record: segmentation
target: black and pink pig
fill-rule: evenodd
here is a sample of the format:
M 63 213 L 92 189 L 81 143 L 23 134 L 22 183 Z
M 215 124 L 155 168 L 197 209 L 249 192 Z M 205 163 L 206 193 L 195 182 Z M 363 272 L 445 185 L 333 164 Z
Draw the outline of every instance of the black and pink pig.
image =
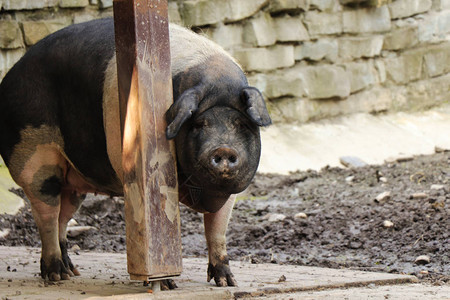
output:
M 123 195 L 118 93 L 115 54 L 114 21 L 110 18 L 70 26 L 45 38 L 29 49 L 22 59 L 7 74 L 0 85 L 0 152 L 14 180 L 22 187 L 31 203 L 32 211 L 42 240 L 41 277 L 56 281 L 80 274 L 68 256 L 66 231 L 68 222 L 76 211 L 87 193 L 101 193 L 109 195 Z M 166 113 L 167 125 L 166 135 L 168 139 L 175 139 L 180 187 L 183 191 L 181 202 L 204 214 L 205 232 L 209 253 L 208 281 L 213 278 L 218 286 L 235 286 L 236 282 L 229 268 L 225 234 L 235 199 L 235 194 L 244 190 L 253 178 L 259 162 L 261 145 L 259 127 L 269 125 L 271 121 L 262 96 L 258 90 L 249 86 L 241 68 L 223 49 L 207 39 L 179 26 L 170 25 L 170 41 L 174 103 Z

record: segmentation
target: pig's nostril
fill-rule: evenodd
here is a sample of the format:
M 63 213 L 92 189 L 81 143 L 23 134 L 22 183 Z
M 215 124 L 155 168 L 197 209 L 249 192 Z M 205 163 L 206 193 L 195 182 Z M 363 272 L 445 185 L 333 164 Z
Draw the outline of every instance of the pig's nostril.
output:
M 239 167 L 239 160 L 237 152 L 234 149 L 226 147 L 221 147 L 211 152 L 210 161 L 210 167 L 212 167 L 212 171 L 217 173 L 218 175 L 223 176 L 223 174 L 227 174 L 235 172 Z

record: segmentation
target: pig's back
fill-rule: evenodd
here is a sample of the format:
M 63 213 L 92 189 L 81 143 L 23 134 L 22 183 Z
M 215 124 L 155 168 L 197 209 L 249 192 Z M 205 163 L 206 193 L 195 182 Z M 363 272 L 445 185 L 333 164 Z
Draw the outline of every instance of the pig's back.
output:
M 54 143 L 60 146 L 72 165 L 93 182 L 102 187 L 106 187 L 118 181 L 106 154 L 106 143 L 103 125 L 102 102 L 104 72 L 109 61 L 114 53 L 114 28 L 112 19 L 103 19 L 67 27 L 45 38 L 32 47 L 4 78 L 0 86 L 0 152 L 7 165 L 17 145 L 29 142 L 33 148 L 35 143 Z

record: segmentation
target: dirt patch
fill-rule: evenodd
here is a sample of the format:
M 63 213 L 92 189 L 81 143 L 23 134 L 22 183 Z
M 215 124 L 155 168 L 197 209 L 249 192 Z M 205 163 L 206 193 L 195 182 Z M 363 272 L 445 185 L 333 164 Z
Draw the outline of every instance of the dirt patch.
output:
M 325 168 L 319 172 L 313 171 L 297 172 L 287 176 L 268 174 L 258 174 L 244 196 L 240 197 L 235 207 L 228 231 L 228 250 L 232 259 L 250 261 L 254 263 L 269 262 L 280 264 L 291 264 L 412 274 L 437 284 L 450 282 L 450 152 L 424 156 L 420 156 L 408 161 L 352 169 L 334 168 Z M 96 228 L 69 239 L 70 246 L 78 245 L 81 249 L 110 252 L 122 252 L 126 251 L 125 238 L 125 226 L 122 199 L 89 196 L 75 217 L 79 224 Z M 0 215 L 1 229 L 10 228 L 9 236 L 0 240 L 0 245 L 14 246 L 23 245 L 40 247 L 39 237 L 28 205 L 16 216 Z M 184 256 L 206 256 L 207 251 L 203 234 L 202 215 L 181 206 Z M 421 255 L 427 255 L 430 263 L 416 264 L 414 260 Z M 383 192 L 389 192 L 391 196 L 376 202 L 375 198 Z M 299 213 L 307 214 L 302 216 L 294 217 Z

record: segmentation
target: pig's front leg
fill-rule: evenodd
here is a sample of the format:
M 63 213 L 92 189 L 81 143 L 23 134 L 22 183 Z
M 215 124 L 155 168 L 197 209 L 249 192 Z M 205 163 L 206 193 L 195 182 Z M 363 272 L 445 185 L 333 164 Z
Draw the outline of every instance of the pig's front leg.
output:
M 204 214 L 204 220 L 205 232 L 209 255 L 208 275 L 207 279 L 208 283 L 213 277 L 217 286 L 237 286 L 237 283 L 230 269 L 226 246 L 226 231 L 236 197 L 235 195 L 231 195 L 222 208 L 217 213 L 208 213 Z

